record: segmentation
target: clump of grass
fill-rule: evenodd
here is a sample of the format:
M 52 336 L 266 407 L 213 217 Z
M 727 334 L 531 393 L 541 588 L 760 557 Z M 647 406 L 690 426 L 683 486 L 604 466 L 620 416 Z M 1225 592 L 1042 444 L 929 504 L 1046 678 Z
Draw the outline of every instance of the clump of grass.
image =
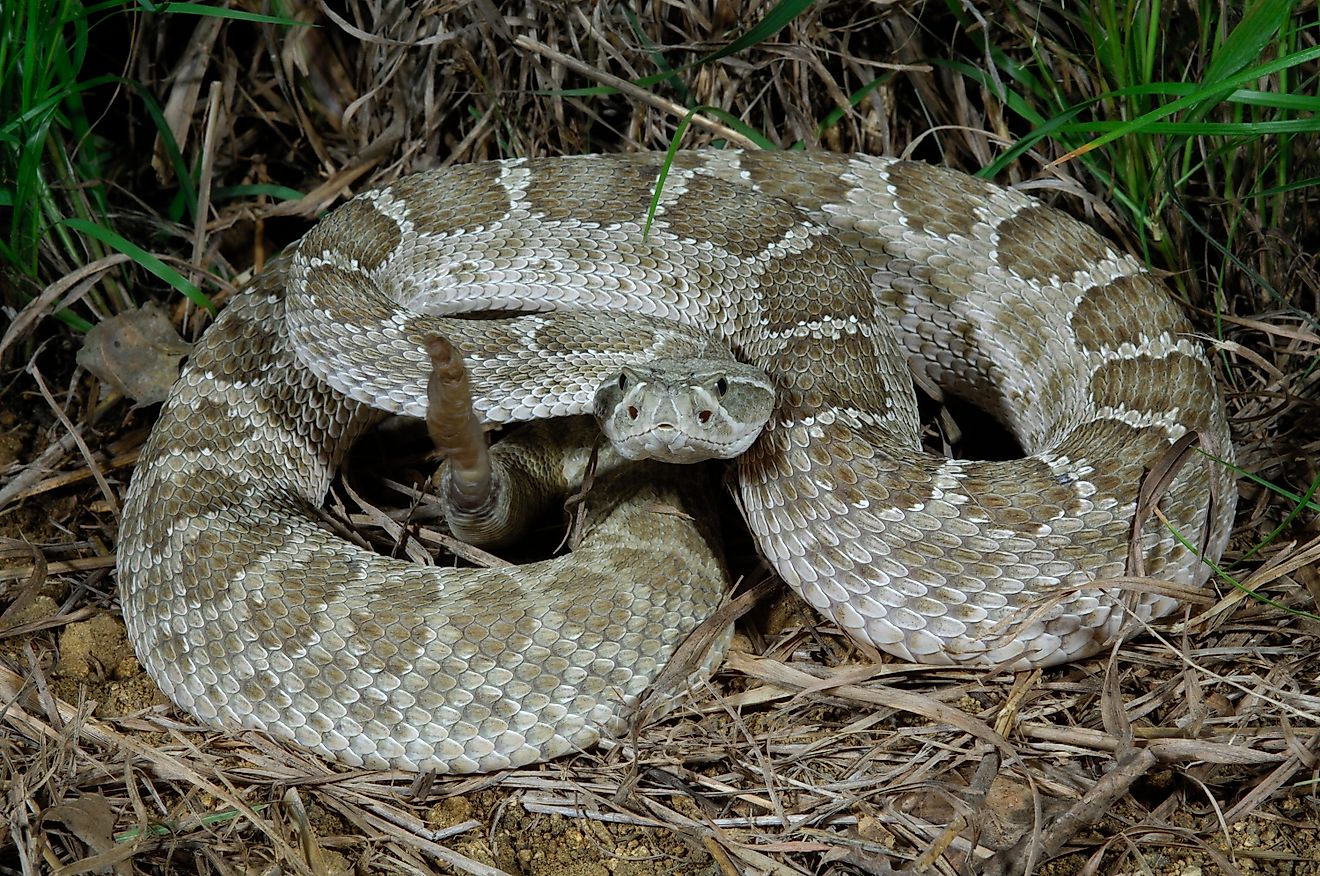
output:
M 105 144 L 95 137 L 83 98 L 86 90 L 111 83 L 109 77 L 80 78 L 89 47 L 90 28 L 80 0 L 30 0 L 0 5 L 0 131 L 0 207 L 4 212 L 4 227 L 0 242 L 0 253 L 14 277 L 6 286 L 6 303 L 13 307 L 36 292 L 44 278 L 52 278 L 102 254 L 94 243 L 88 248 L 79 236 L 69 232 L 65 221 L 71 217 L 91 222 L 105 219 L 110 202 L 103 183 Z M 117 298 L 127 295 L 123 286 L 112 282 L 108 287 Z M 86 321 L 72 320 L 83 328 Z
M 1320 98 L 1316 97 L 1318 47 L 1313 45 L 1314 29 L 1287 1 L 1255 0 L 1233 17 L 1221 5 L 1203 2 L 1177 20 L 1186 37 L 1169 40 L 1169 16 L 1159 0 L 1104 0 L 1098 3 L 1064 7 L 1045 4 L 1042 20 L 1013 23 L 1034 39 L 1029 60 L 1019 60 L 996 48 L 978 22 L 963 16 L 964 27 L 979 40 L 994 69 L 958 64 L 955 68 L 991 92 L 1031 129 L 985 170 L 993 175 L 1030 149 L 1050 140 L 1065 152 L 1058 160 L 1078 159 L 1122 209 L 1153 263 L 1181 268 L 1190 252 L 1218 255 L 1219 275 L 1231 274 L 1235 238 L 1246 204 L 1265 225 L 1277 226 L 1283 221 L 1289 193 L 1316 180 L 1291 180 L 1297 137 L 1320 134 Z M 1172 281 L 1196 302 L 1213 302 L 1201 271 L 1175 271 Z M 1235 266 L 1246 281 L 1269 288 L 1270 282 L 1239 260 Z M 1218 221 L 1209 225 L 1203 211 L 1210 211 Z
M 44 285 L 112 252 L 126 253 L 135 264 L 201 303 L 206 303 L 187 279 L 119 228 L 124 205 L 115 203 L 109 180 L 114 174 L 106 158 L 117 157 L 113 143 L 98 131 L 98 126 L 119 104 L 136 101 L 158 136 L 177 185 L 170 223 L 195 220 L 197 201 L 195 173 L 186 164 L 155 97 L 137 83 L 116 73 L 88 74 L 89 58 L 98 31 L 114 26 L 136 32 L 139 5 L 125 2 L 88 5 L 79 0 L 19 0 L 0 5 L 0 270 L 9 278 L 3 285 L 5 306 L 16 309 L 33 298 Z M 132 285 L 117 271 L 107 271 L 86 297 L 91 313 L 105 315 L 133 307 Z M 259 22 L 293 24 L 287 19 L 189 3 L 170 4 L 169 13 L 215 16 Z M 64 308 L 58 315 L 73 327 L 84 330 L 91 325 L 87 318 Z M 132 66 L 132 53 L 113 59 L 125 70 Z M 93 93 L 101 107 L 99 114 L 88 108 Z

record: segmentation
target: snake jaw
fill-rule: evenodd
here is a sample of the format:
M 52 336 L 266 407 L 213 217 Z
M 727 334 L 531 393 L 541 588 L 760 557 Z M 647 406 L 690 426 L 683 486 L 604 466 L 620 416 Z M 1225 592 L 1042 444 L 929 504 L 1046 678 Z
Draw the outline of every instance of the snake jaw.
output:
M 603 381 L 595 396 L 594 409 L 599 424 L 612 445 L 624 458 L 688 464 L 713 459 L 732 459 L 747 450 L 759 436 L 773 409 L 775 391 L 761 371 L 734 361 L 701 359 L 684 361 L 658 360 L 646 365 L 624 366 L 617 375 Z

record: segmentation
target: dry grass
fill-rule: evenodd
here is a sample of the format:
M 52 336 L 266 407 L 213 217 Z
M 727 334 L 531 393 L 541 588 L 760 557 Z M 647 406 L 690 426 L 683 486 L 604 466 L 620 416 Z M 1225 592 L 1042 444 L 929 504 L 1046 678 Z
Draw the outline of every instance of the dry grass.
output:
M 0 872 L 591 873 L 1316 873 L 1320 863 L 1315 785 L 1320 757 L 1320 671 L 1315 621 L 1284 609 L 1313 612 L 1320 589 L 1320 527 L 1279 493 L 1245 480 L 1230 564 L 1278 528 L 1276 536 L 1236 569 L 1244 589 L 1222 586 L 1181 620 L 1144 632 L 1108 656 L 1043 673 L 1000 674 L 905 665 L 861 651 L 785 595 L 750 617 L 721 673 L 670 716 L 609 747 L 540 767 L 487 777 L 447 779 L 347 771 L 255 736 L 204 732 L 159 700 L 123 653 L 110 574 L 119 500 L 150 417 L 98 392 L 60 341 L 7 380 L 0 462 L 0 520 L 13 540 L 0 573 L 0 778 L 9 829 L 0 846 Z M 857 3 L 825 4 L 752 50 L 679 73 L 674 81 L 602 96 L 577 90 L 655 74 L 659 55 L 676 68 L 724 45 L 713 37 L 765 13 L 756 3 L 641 2 L 631 23 L 619 7 L 526 3 L 516 16 L 496 17 L 493 2 L 382 7 L 352 0 L 333 14 L 301 8 L 319 28 L 287 29 L 206 18 L 140 19 L 125 70 L 159 98 L 184 153 L 198 168 L 199 222 L 170 221 L 161 192 L 177 185 L 165 161 L 145 167 L 146 141 L 121 155 L 123 203 L 144 243 L 174 259 L 216 300 L 345 195 L 424 167 L 498 157 L 665 147 L 688 106 L 722 107 L 695 114 L 686 144 L 741 138 L 730 115 L 777 143 L 916 156 L 972 170 L 991 161 L 1025 127 L 986 91 L 921 58 L 976 53 L 940 9 Z M 1190 185 L 1182 205 L 1240 260 L 1226 263 L 1168 210 L 1184 262 L 1160 266 L 1178 273 L 1200 324 L 1217 344 L 1242 468 L 1300 495 L 1319 477 L 1317 230 L 1305 189 L 1292 193 L 1287 225 L 1255 212 L 1257 201 L 1227 199 Z M 1005 173 L 1126 238 L 1130 233 L 1077 163 L 1046 167 L 1061 151 L 1042 143 Z M 1084 96 L 1093 76 L 1068 50 L 1068 21 L 1048 8 L 1026 21 L 1006 6 L 993 35 L 1004 50 L 1025 55 L 1033 22 L 1048 39 L 1060 80 Z M 821 135 L 825 114 L 878 77 L 883 81 Z M 291 185 L 307 197 L 284 202 L 230 186 Z M 1297 178 L 1314 172 L 1314 143 L 1294 142 Z M 174 322 L 196 333 L 206 317 L 176 302 Z M 111 258 L 87 273 L 141 281 Z

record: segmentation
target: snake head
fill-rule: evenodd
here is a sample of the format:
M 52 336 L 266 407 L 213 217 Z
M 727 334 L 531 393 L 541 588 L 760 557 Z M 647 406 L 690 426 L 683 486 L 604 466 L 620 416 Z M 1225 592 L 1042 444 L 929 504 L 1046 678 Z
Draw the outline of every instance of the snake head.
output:
M 775 407 L 775 389 L 761 370 L 732 360 L 692 359 L 688 360 L 656 360 L 648 364 L 625 366 L 601 384 L 594 398 L 594 412 L 603 432 L 620 454 L 631 460 L 652 459 L 663 462 L 690 463 L 716 458 L 727 459 L 740 455 L 757 439 Z

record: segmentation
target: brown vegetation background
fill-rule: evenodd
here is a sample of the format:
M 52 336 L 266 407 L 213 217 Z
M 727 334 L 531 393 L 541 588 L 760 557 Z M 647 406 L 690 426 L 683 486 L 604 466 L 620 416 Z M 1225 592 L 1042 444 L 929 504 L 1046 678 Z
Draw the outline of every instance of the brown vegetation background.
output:
M 9 547 L 0 571 L 0 780 L 9 829 L 0 840 L 0 871 L 155 873 L 992 873 L 1320 873 L 1315 786 L 1320 734 L 1315 595 L 1320 592 L 1316 514 L 1296 502 L 1318 479 L 1316 221 L 1306 187 L 1262 200 L 1265 171 L 1284 166 L 1296 180 L 1316 176 L 1315 138 L 1278 138 L 1226 158 L 1222 142 L 1134 137 L 1105 148 L 1107 174 L 1079 159 L 1055 163 L 1075 143 L 1043 138 L 997 175 L 1085 219 L 1164 269 L 1215 352 L 1244 471 L 1239 528 L 1226 561 L 1243 588 L 1222 582 L 1187 612 L 1103 658 L 1020 676 L 907 666 L 864 652 L 780 590 L 745 619 L 726 667 L 670 716 L 598 751 L 499 776 L 444 779 L 343 770 L 253 735 L 206 732 L 162 700 L 125 646 L 112 572 L 118 506 L 152 416 L 73 363 L 79 337 L 46 316 L 62 298 L 92 321 L 155 298 L 187 339 L 196 337 L 210 317 L 130 262 L 45 252 L 39 281 L 6 274 L 12 324 L 0 430 L 0 518 Z M 1094 62 L 1094 38 L 1068 6 L 999 3 L 981 8 L 861 1 L 812 4 L 749 48 L 703 62 L 781 11 L 763 2 L 648 0 L 634 4 L 348 1 L 286 9 L 303 27 L 182 14 L 118 14 L 97 20 L 92 64 L 142 86 L 101 87 L 86 96 L 98 125 L 82 147 L 103 150 L 118 231 L 188 276 L 218 305 L 325 211 L 352 194 L 422 168 L 511 156 L 664 149 L 692 110 L 682 142 L 903 154 L 976 172 L 1039 127 L 1018 105 L 1033 97 L 1008 62 L 1031 66 L 1071 106 L 1114 87 Z M 1158 62 L 1165 80 L 1194 80 L 1204 68 L 1205 7 L 1168 8 Z M 1186 181 L 1159 171 L 1179 147 L 1205 152 L 1206 165 Z M 190 179 L 184 184 L 142 95 L 157 101 Z M 177 204 L 182 189 L 196 192 L 195 221 Z M 1124 174 L 1124 163 L 1143 160 L 1153 172 Z M 1121 100 L 1089 112 L 1123 116 Z M 38 313 L 19 303 L 44 294 Z

